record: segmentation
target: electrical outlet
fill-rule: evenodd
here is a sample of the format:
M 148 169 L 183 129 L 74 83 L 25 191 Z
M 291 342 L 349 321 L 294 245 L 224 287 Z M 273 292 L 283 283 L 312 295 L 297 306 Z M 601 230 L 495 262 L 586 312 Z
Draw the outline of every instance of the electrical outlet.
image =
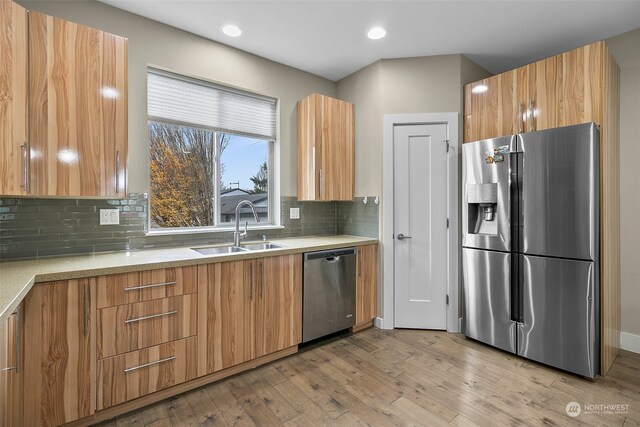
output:
M 119 209 L 100 209 L 100 225 L 119 225 Z
M 290 219 L 299 219 L 300 217 L 300 212 L 299 208 L 290 208 Z

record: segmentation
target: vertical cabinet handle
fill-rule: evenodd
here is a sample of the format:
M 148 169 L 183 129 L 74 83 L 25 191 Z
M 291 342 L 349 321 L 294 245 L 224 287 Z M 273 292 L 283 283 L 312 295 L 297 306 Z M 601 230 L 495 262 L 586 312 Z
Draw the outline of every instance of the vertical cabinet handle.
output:
M 116 151 L 115 162 L 115 191 L 117 195 L 119 192 L 120 184 L 119 179 L 120 159 L 120 154 L 119 150 Z
M 531 117 L 530 131 L 536 131 L 537 129 L 537 120 L 535 112 L 535 102 L 532 98 L 529 101 L 530 119 Z
M 22 153 L 22 187 L 25 192 L 29 192 L 29 180 L 28 165 L 29 161 L 28 152 L 28 146 L 26 141 L 20 146 Z
M 359 249 L 358 252 L 358 263 L 357 267 L 358 273 L 358 277 L 361 278 L 362 276 L 362 272 L 363 264 L 362 259 L 363 261 L 363 250 Z
M 250 275 L 250 300 L 253 300 L 253 261 L 249 261 Z
M 527 111 L 527 131 L 531 131 L 533 130 L 532 123 L 533 110 L 532 107 L 532 100 L 530 99 L 528 100 Z
M 526 120 L 526 116 L 524 111 L 525 107 L 523 103 L 519 103 L 518 118 L 518 133 L 523 133 L 524 131 L 524 121 Z
M 89 284 L 85 283 L 83 287 L 83 325 L 84 337 L 88 336 L 89 332 L 89 317 L 90 305 Z
M 261 283 L 260 288 L 260 292 L 259 296 L 262 298 L 264 290 L 264 270 L 263 261 L 261 260 L 259 261 L 260 265 L 260 279 Z
M 15 365 L 13 366 L 7 367 L 0 369 L 0 371 L 4 372 L 9 371 L 15 371 L 15 373 L 19 373 L 21 369 L 21 351 L 22 353 L 21 344 L 21 323 L 20 308 L 19 306 L 11 316 L 16 316 L 16 319 L 14 333 L 14 342 L 15 350 L 14 348 L 15 358 Z

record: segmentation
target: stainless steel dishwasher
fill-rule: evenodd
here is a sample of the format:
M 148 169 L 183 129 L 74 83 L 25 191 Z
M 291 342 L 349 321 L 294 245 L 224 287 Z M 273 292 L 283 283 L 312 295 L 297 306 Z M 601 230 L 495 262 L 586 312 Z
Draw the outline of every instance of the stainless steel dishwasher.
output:
M 355 322 L 356 248 L 347 248 L 305 253 L 304 258 L 303 293 L 303 326 L 302 341 L 306 342 L 353 326 Z

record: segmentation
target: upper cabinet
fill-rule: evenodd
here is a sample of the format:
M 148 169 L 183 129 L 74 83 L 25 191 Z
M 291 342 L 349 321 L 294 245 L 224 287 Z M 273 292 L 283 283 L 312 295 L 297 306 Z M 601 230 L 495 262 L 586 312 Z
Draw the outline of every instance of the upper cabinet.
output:
M 298 137 L 298 200 L 310 201 L 353 200 L 354 193 L 354 105 L 345 101 L 318 94 L 313 94 L 297 102 Z
M 126 192 L 127 132 L 127 39 L 36 12 L 28 12 L 11 1 L 1 1 L 0 6 L 1 35 L 0 42 L 2 61 L 0 68 L 0 195 L 60 196 L 83 197 L 124 197 Z
M 597 42 L 590 45 L 569 51 L 465 86 L 465 128 L 464 141 L 468 142 L 512 134 L 546 129 L 590 122 L 602 125 L 605 100 L 605 77 L 608 61 L 608 53 L 604 42 Z
M 28 15 L 25 9 L 13 2 L 2 0 L 0 4 L 0 108 L 0 195 L 20 195 L 27 194 L 28 169 L 27 146 L 28 135 L 27 112 L 27 89 Z

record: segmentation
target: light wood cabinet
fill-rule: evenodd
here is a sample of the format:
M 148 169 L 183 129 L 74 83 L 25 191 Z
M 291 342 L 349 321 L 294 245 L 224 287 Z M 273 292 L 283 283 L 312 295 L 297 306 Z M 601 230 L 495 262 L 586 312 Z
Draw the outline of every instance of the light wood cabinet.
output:
M 620 347 L 620 265 L 619 261 L 620 235 L 619 119 L 620 98 L 619 68 L 604 42 L 600 41 L 465 86 L 465 127 L 464 142 L 512 134 L 593 122 L 600 126 L 600 265 L 601 373 L 605 374 L 615 359 Z M 472 90 L 482 83 L 489 89 L 481 93 Z M 506 117 L 515 114 L 514 124 L 510 128 Z M 513 88 L 509 87 L 509 82 L 514 82 Z M 510 108 L 508 99 L 513 99 Z
M 22 344 L 24 339 L 21 326 L 23 323 L 23 310 L 22 306 L 11 315 L 8 319 L 0 324 L 0 425 L 7 426 L 23 426 L 23 385 L 25 374 L 23 363 L 23 358 L 24 350 Z
M 198 277 L 199 285 L 198 292 L 201 301 L 198 316 L 198 376 L 210 374 L 277 351 L 297 345 L 301 342 L 302 308 L 302 260 L 300 255 L 288 255 L 241 261 L 218 263 L 200 266 Z
M 35 12 L 29 12 L 29 105 L 31 160 L 31 180 L 32 194 L 40 196 L 87 196 L 124 197 L 126 190 L 127 130 L 127 39 L 61 19 Z
M 298 200 L 314 200 L 319 201 L 342 200 L 352 200 L 354 192 L 354 105 L 345 101 L 318 94 L 313 94 L 297 102 L 298 140 Z
M 354 328 L 358 330 L 358 326 L 368 324 L 376 317 L 377 289 L 378 251 L 378 244 L 359 246 L 357 250 L 356 297 L 356 318 Z
M 93 384 L 95 380 L 95 299 L 95 283 L 88 279 L 40 283 L 29 292 L 24 302 L 24 333 L 25 341 L 24 368 L 27 373 L 24 383 L 24 395 L 25 401 L 24 426 L 56 426 L 89 416 L 95 411 Z
M 199 266 L 198 279 L 198 293 L 201 301 L 198 312 L 198 375 L 200 376 L 215 372 L 247 361 L 255 357 L 255 347 L 253 335 L 255 292 L 255 284 L 257 273 L 253 260 L 247 260 L 203 265 Z
M 196 351 L 196 337 L 189 338 L 151 347 L 98 361 L 97 396 L 97 411 L 150 394 L 196 378 L 196 365 L 194 355 Z
M 2 0 L 0 4 L 0 156 L 0 195 L 19 195 L 28 194 L 28 126 L 27 115 L 28 89 L 27 85 L 28 17 L 26 9 L 11 1 Z
M 98 309 L 97 314 L 97 357 L 102 358 L 124 353 L 196 335 L 197 331 L 197 305 L 198 295 L 195 293 L 178 296 Z
M 256 343 L 256 356 L 263 356 L 299 344 L 302 338 L 302 258 L 299 254 L 264 258 L 257 261 L 261 263 L 259 280 L 256 284 L 257 289 L 255 333 Z

